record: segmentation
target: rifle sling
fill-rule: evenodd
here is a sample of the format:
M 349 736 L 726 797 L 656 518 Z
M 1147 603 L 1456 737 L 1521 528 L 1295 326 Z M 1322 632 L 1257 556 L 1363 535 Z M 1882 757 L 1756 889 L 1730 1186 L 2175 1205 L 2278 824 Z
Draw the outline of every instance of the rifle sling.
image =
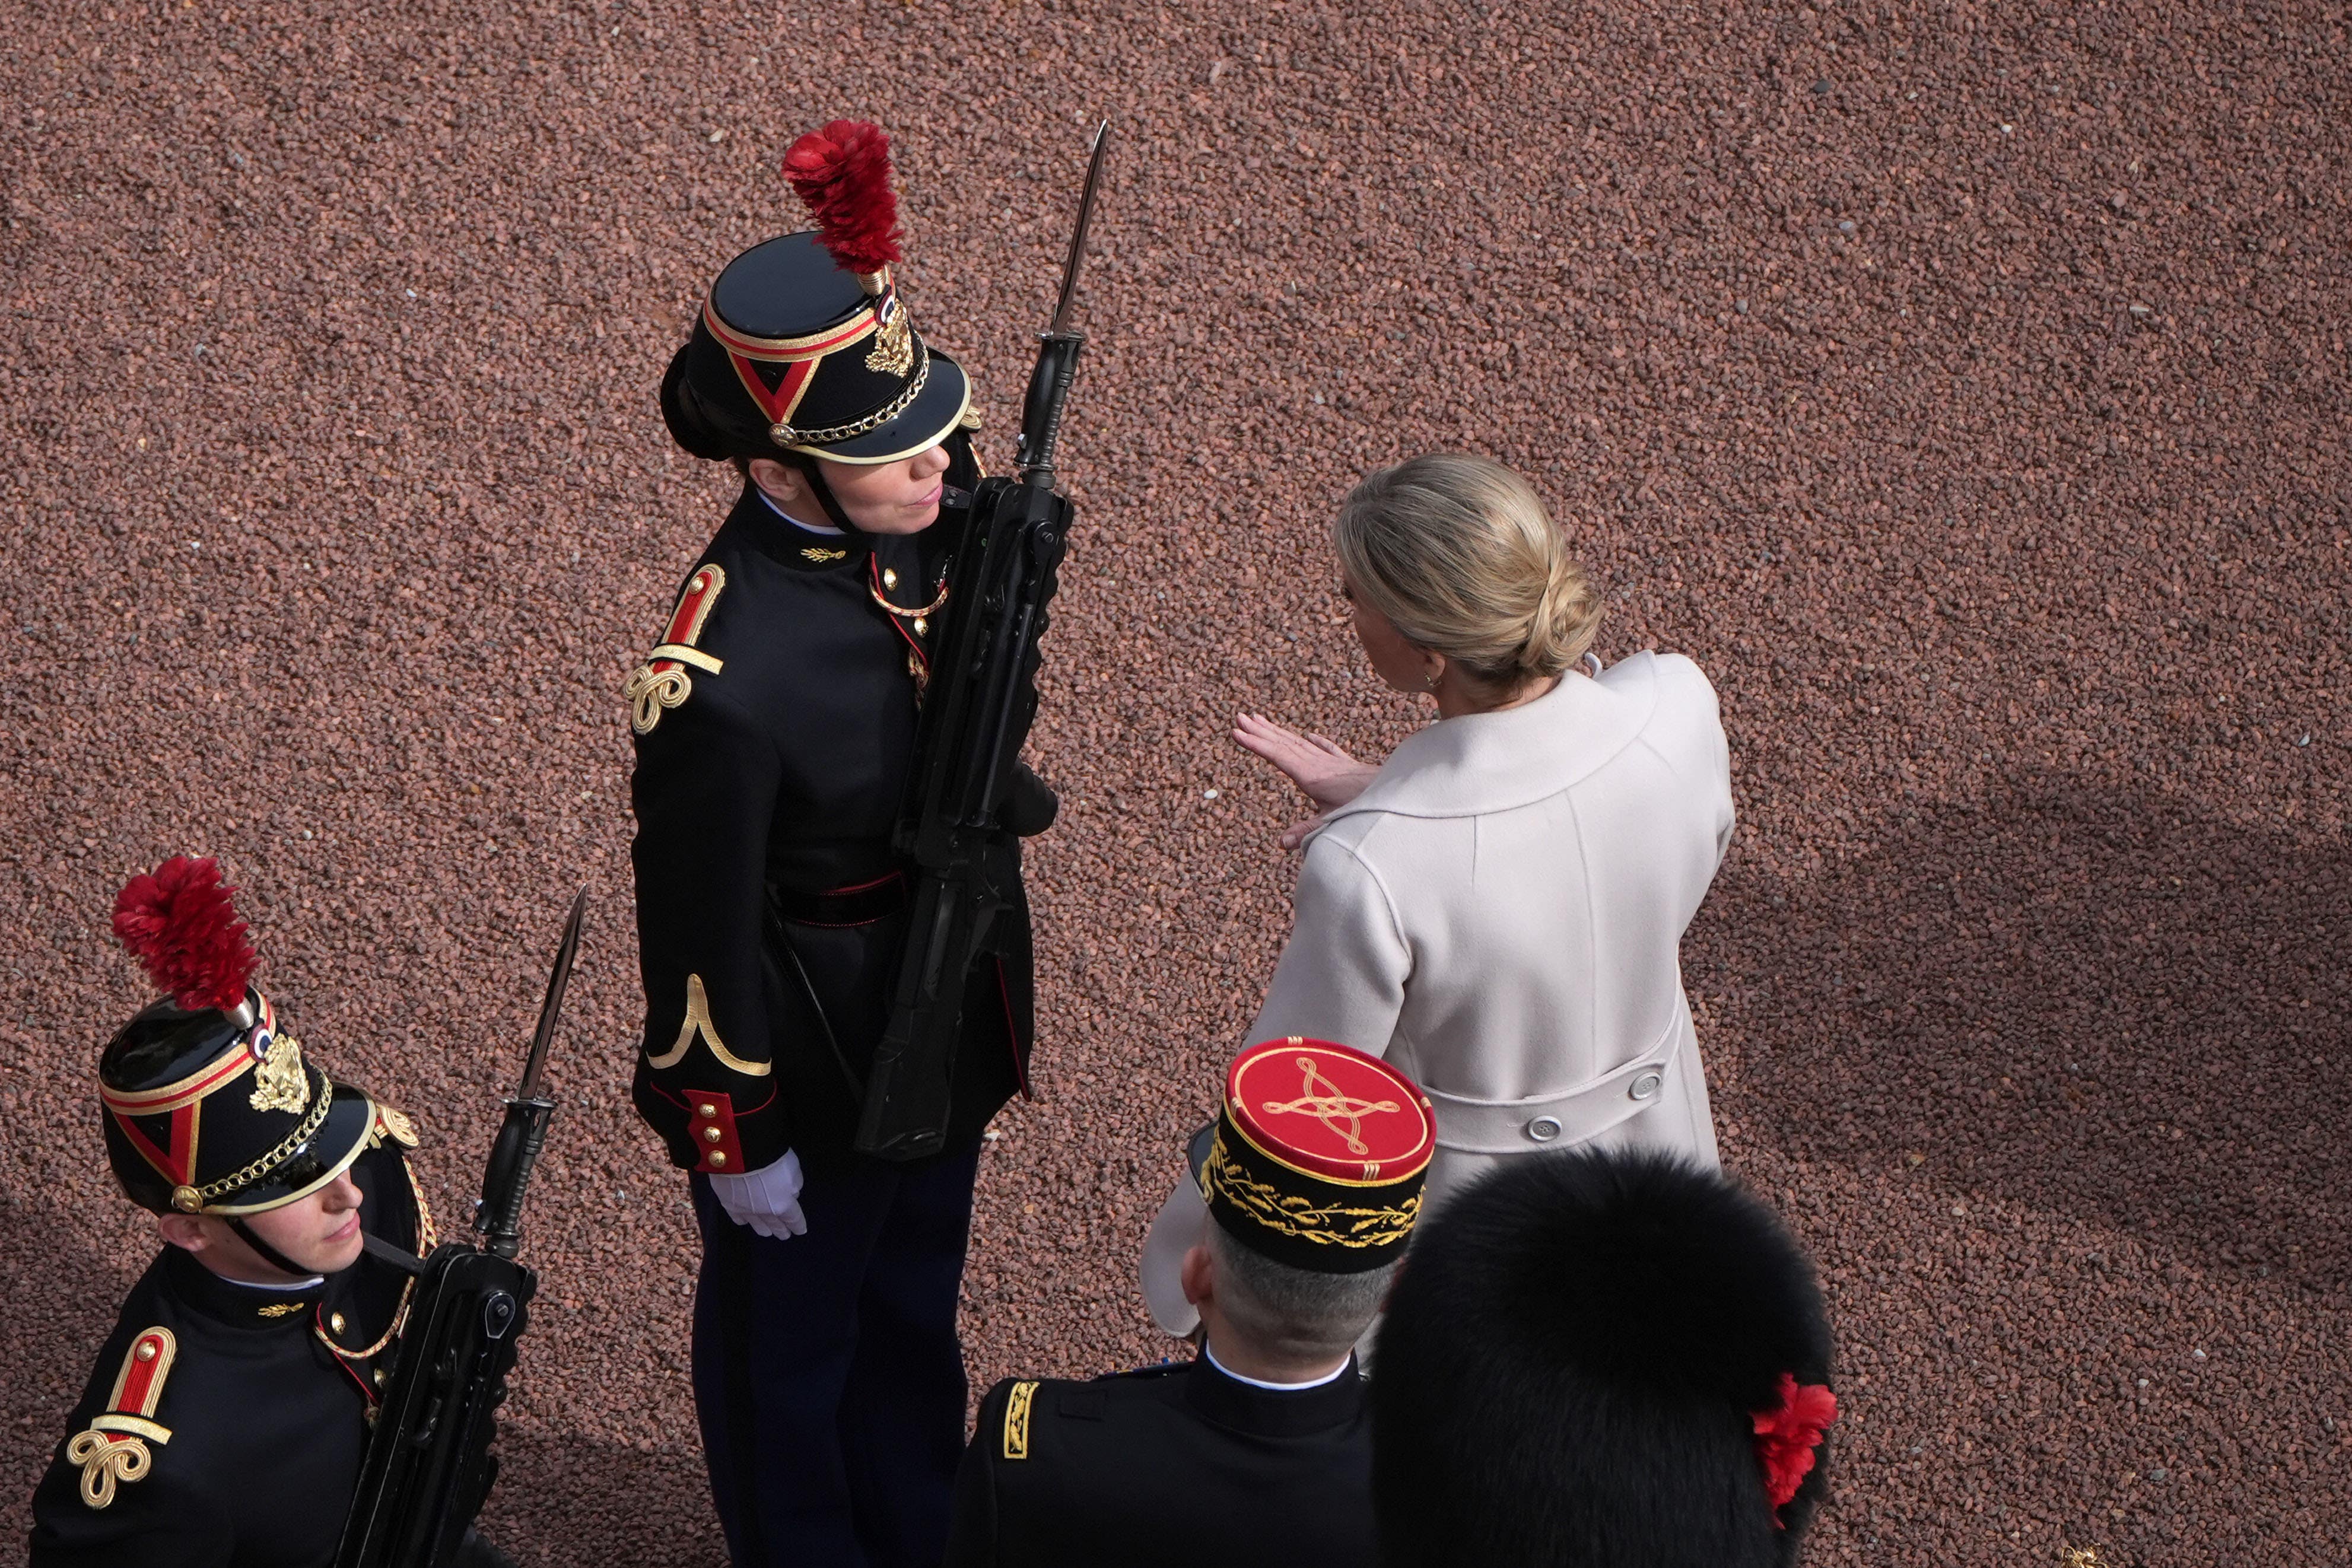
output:
M 866 1090 L 852 1071 L 805 967 L 784 928 L 784 924 L 771 900 L 766 912 L 771 943 L 782 951 L 817 1021 L 830 1054 L 837 1067 L 854 1103 L 863 1114 Z
M 426 1266 L 422 1259 L 372 1233 L 364 1233 L 363 1247 L 368 1255 L 410 1276 L 421 1276 Z

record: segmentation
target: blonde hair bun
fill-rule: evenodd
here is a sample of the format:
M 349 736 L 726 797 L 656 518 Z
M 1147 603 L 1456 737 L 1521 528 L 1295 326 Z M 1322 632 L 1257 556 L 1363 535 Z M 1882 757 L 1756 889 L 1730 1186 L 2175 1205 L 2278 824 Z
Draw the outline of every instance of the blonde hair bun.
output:
M 1564 673 L 1580 660 L 1596 637 L 1601 611 L 1598 593 L 1568 551 L 1561 533 L 1526 479 L 1489 458 L 1433 453 L 1370 474 L 1344 500 L 1334 526 L 1334 548 L 1353 588 L 1412 642 L 1447 656 L 1480 685 L 1507 691 Z

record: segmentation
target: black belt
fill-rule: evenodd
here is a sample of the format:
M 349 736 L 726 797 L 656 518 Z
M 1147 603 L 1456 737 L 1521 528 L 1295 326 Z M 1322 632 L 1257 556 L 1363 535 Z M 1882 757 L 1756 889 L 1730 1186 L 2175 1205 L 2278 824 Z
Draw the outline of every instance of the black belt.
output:
M 906 909 L 911 900 L 906 873 L 895 871 L 871 881 L 818 892 L 805 892 L 770 885 L 769 897 L 779 919 L 792 925 L 836 927 L 868 925 Z

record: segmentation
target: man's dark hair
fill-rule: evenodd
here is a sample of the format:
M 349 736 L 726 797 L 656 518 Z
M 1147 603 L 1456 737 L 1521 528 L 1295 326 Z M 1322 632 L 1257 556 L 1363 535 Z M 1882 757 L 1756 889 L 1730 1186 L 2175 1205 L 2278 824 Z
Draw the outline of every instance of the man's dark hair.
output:
M 1825 1483 L 1819 1463 L 1774 1521 L 1750 1413 L 1776 1406 L 1784 1373 L 1801 1384 L 1826 1384 L 1832 1343 L 1821 1296 L 1807 1259 L 1769 1209 L 1724 1176 L 1663 1155 L 1573 1152 L 1516 1157 L 1423 1219 L 1378 1336 L 1371 1375 L 1375 1510 L 1388 1568 L 1446 1562 L 1500 1568 L 1776 1568 L 1789 1563 Z

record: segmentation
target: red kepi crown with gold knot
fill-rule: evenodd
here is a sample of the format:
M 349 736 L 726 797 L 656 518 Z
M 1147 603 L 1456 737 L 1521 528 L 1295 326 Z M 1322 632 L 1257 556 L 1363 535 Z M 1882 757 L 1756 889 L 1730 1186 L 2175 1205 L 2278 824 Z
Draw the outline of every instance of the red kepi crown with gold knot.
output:
M 1420 1210 L 1422 1191 L 1436 1142 L 1431 1104 L 1409 1077 L 1384 1061 L 1343 1045 L 1297 1036 L 1253 1046 L 1231 1064 L 1221 1113 L 1197 1175 L 1210 1212 L 1234 1239 L 1276 1261 L 1320 1272 L 1357 1272 L 1381 1267 L 1400 1258 Z

